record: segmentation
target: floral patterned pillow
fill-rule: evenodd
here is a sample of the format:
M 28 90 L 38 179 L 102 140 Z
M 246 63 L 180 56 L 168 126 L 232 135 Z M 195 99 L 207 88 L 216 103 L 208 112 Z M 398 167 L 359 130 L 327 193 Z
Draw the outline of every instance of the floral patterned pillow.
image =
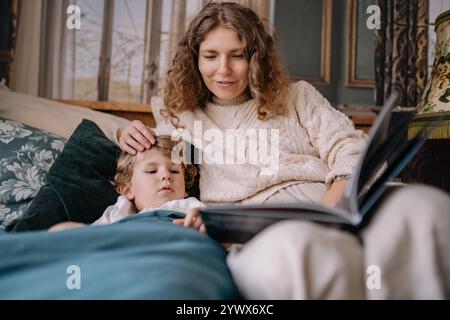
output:
M 41 187 L 45 184 L 45 178 L 51 166 L 56 158 L 61 152 L 65 143 L 65 139 L 42 130 L 30 127 L 24 124 L 2 118 L 0 118 L 0 229 L 20 218 L 26 211 L 32 200 L 36 195 Z

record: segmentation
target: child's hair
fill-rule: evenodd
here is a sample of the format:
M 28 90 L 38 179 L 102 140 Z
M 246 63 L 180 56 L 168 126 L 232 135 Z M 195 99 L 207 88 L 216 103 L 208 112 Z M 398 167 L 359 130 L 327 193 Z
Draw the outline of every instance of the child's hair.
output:
M 210 93 L 203 81 L 198 66 L 199 47 L 208 33 L 218 26 L 222 26 L 234 30 L 245 45 L 245 56 L 249 63 L 249 92 L 257 101 L 258 118 L 262 120 L 284 113 L 284 108 L 287 91 L 287 79 L 285 71 L 281 63 L 272 34 L 253 10 L 234 2 L 209 2 L 191 22 L 188 29 L 180 41 L 167 76 L 167 82 L 164 92 L 164 99 L 166 110 L 163 110 L 162 115 L 169 118 L 174 125 L 178 126 L 179 121 L 177 116 L 179 112 L 203 107 L 210 98 Z
M 118 192 L 123 185 L 130 182 L 132 177 L 136 160 L 136 155 L 131 155 L 126 152 L 122 152 L 118 159 L 117 166 L 116 174 L 114 178 L 113 184 Z M 181 141 L 172 141 L 170 136 L 161 135 L 161 136 L 156 137 L 156 143 L 152 147 L 166 156 L 170 158 L 173 148 Z M 182 167 L 184 176 L 186 190 L 190 189 L 193 185 L 197 174 L 197 169 L 194 165 L 182 163 Z

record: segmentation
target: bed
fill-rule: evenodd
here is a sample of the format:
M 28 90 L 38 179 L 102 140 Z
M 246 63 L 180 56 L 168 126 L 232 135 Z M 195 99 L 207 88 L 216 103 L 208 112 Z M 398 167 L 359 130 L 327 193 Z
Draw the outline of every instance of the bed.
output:
M 90 226 L 53 233 L 47 232 L 47 228 L 57 222 L 71 220 L 92 223 L 117 196 L 109 181 L 115 169 L 115 160 L 119 151 L 116 142 L 120 129 L 129 123 L 128 119 L 78 106 L 71 106 L 57 102 L 16 93 L 2 87 L 0 93 L 0 250 L 0 299 L 239 299 L 239 294 L 226 264 L 226 250 L 212 239 L 195 231 L 172 224 L 171 219 L 179 217 L 176 212 L 168 211 L 150 212 L 129 218 L 108 226 Z

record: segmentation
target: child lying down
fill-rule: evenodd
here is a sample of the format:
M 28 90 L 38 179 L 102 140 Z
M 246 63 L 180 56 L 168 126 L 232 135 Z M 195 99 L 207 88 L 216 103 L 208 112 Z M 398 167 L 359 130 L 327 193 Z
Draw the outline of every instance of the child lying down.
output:
M 197 230 L 202 233 L 207 233 L 197 208 L 205 205 L 194 197 L 188 197 L 186 190 L 193 185 L 197 170 L 193 165 L 184 163 L 178 164 L 174 163 L 171 158 L 172 151 L 178 142 L 171 140 L 170 136 L 158 136 L 155 143 L 151 149 L 133 155 L 123 152 L 119 158 L 114 182 L 116 189 L 120 195 L 114 205 L 108 207 L 100 218 L 91 225 L 103 225 L 113 223 L 133 214 L 163 209 L 186 213 L 185 219 L 174 219 L 173 223 Z M 50 227 L 50 232 L 85 226 L 85 224 L 77 222 L 63 222 Z

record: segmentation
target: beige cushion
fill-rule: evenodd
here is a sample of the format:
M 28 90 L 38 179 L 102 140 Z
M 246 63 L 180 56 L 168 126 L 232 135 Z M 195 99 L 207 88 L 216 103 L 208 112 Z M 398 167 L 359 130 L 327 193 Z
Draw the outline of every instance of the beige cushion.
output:
M 9 90 L 4 87 L 0 87 L 0 117 L 1 117 L 24 123 L 33 127 L 45 130 L 65 138 L 68 138 L 84 118 L 95 122 L 109 139 L 117 143 L 121 128 L 126 127 L 130 121 L 120 117 L 105 113 L 88 109 L 83 107 L 73 106 L 45 99 L 18 93 Z
M 163 98 L 159 96 L 153 96 L 151 100 L 151 103 L 152 113 L 156 123 L 156 128 L 153 129 L 157 135 L 171 135 L 173 131 L 175 128 L 174 127 L 169 120 L 163 117 L 160 112 L 165 107 L 164 104 Z

